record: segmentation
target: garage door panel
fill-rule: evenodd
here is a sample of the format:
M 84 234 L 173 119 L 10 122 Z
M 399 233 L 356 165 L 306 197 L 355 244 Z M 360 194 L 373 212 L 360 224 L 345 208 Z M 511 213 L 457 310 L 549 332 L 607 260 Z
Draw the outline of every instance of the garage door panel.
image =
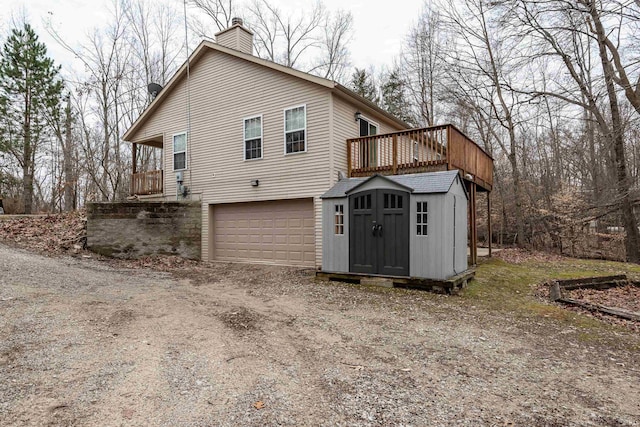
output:
M 213 259 L 225 261 L 247 261 L 270 262 L 284 264 L 315 266 L 315 224 L 312 198 L 293 200 L 211 205 L 211 250 Z
M 288 223 L 288 227 L 291 228 L 301 228 L 302 226 L 302 219 L 297 219 L 293 218 L 295 219 L 289 219 Z
M 298 246 L 302 244 L 302 236 L 296 235 L 290 235 L 288 241 L 289 244 L 292 245 L 298 245 Z

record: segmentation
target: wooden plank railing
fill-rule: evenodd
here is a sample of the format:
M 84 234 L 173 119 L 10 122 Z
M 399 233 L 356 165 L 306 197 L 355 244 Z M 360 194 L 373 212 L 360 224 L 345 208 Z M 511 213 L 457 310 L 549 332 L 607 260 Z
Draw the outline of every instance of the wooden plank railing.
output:
M 474 182 L 491 191 L 493 179 L 493 160 L 474 142 L 451 125 L 443 125 L 349 139 L 347 141 L 347 167 L 349 177 L 368 176 L 376 173 L 385 174 L 398 174 L 417 173 L 431 170 L 448 169 L 460 169 L 464 175 L 472 174 Z
M 154 170 L 156 171 L 141 172 L 132 174 L 131 181 L 131 189 L 130 191 L 131 195 L 142 195 L 163 194 L 163 170 Z
M 471 175 L 475 183 L 488 190 L 492 190 L 493 180 L 493 159 L 474 142 L 456 128 L 450 125 L 450 135 L 451 147 L 448 161 L 452 168 L 461 170 L 465 176 Z

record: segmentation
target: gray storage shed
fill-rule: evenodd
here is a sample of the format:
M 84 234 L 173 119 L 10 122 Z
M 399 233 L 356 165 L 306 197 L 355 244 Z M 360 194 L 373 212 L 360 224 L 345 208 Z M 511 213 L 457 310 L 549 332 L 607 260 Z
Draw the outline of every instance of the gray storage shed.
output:
M 323 195 L 323 246 L 322 269 L 327 272 L 416 277 L 437 280 L 446 280 L 467 270 L 467 208 L 468 196 L 458 170 L 387 176 L 376 175 L 366 178 L 354 178 L 342 179 Z

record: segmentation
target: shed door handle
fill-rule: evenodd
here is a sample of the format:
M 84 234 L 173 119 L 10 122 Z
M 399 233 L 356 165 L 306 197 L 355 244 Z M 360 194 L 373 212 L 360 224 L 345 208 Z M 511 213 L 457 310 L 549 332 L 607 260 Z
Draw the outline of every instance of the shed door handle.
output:
M 378 235 L 381 236 L 383 235 L 383 228 L 382 224 L 378 224 L 377 227 Z
M 372 235 L 375 236 L 376 236 L 376 231 L 378 227 L 378 225 L 374 222 L 372 226 Z

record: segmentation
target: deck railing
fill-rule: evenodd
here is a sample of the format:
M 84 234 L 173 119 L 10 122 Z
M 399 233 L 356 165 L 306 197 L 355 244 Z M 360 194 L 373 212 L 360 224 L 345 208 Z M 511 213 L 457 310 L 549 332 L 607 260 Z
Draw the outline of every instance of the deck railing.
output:
M 488 190 L 492 190 L 493 174 L 493 160 L 475 143 L 452 125 L 443 125 L 425 128 L 413 129 L 385 134 L 347 139 L 347 160 L 348 174 L 352 177 L 372 175 L 376 173 L 385 174 L 404 174 L 443 169 L 460 169 L 465 176 L 471 175 L 473 181 Z
M 142 195 L 163 194 L 163 170 L 154 170 L 156 171 L 141 172 L 132 174 L 131 181 L 131 195 Z

